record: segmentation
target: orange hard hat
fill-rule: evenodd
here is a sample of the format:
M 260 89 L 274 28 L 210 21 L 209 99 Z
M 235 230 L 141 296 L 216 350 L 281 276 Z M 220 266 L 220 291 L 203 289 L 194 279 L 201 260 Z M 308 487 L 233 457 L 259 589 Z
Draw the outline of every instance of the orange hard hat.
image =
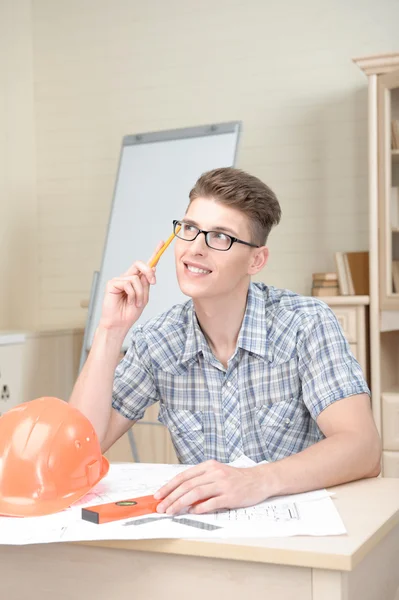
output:
M 102 454 L 98 438 L 90 421 L 76 408 L 57 398 L 43 397 L 19 405 L 0 416 L 0 515 L 21 517 L 45 515 L 63 510 L 81 498 L 107 474 L 109 467 L 108 461 Z

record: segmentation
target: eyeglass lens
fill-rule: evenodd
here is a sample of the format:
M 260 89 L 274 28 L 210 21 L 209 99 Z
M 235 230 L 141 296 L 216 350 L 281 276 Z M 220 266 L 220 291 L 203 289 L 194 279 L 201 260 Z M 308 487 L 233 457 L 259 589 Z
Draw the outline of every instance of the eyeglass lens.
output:
M 221 232 L 212 231 L 207 234 L 207 242 L 210 247 L 217 250 L 227 250 L 231 245 L 231 240 L 230 236 Z M 178 222 L 175 226 L 181 225 L 181 229 L 176 235 L 180 238 L 186 241 L 193 241 L 196 237 L 198 235 L 199 229 L 192 225 L 180 222 Z

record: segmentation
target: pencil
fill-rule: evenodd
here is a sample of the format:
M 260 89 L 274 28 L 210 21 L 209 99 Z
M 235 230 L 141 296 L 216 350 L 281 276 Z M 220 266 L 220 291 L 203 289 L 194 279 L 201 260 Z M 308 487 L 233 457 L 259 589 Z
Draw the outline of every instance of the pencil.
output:
M 156 266 L 160 258 L 170 244 L 174 238 L 175 237 L 175 233 L 174 233 L 170 235 L 170 236 L 159 251 L 158 252 L 152 261 L 151 261 L 149 266 L 152 268 L 152 267 Z M 176 229 L 176 233 L 178 233 L 181 227 L 180 226 Z

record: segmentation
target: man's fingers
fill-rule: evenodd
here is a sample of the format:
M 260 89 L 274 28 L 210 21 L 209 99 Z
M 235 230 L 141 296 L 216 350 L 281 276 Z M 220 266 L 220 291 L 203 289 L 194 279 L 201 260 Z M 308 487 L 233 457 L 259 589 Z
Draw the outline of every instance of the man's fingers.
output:
M 123 277 L 130 276 L 134 275 L 138 273 L 138 270 L 136 266 L 136 263 L 134 263 L 120 276 Z
M 137 274 L 133 276 L 128 276 L 112 279 L 108 284 L 108 292 L 112 294 L 120 294 L 124 292 L 128 297 L 128 304 L 136 304 L 137 307 L 145 306 L 147 304 L 149 296 L 149 284 L 145 275 L 138 276 Z
M 184 494 L 172 503 L 166 510 L 166 514 L 177 514 L 194 505 L 198 505 L 203 502 L 211 499 L 218 495 L 219 491 L 218 486 L 216 482 L 212 482 L 197 486 L 193 489 Z
M 157 254 L 163 246 L 165 242 L 162 239 L 157 245 L 154 252 L 150 258 L 148 262 L 148 264 L 152 264 L 151 263 L 155 258 Z
M 127 270 L 122 276 L 126 276 L 137 275 L 141 273 L 146 275 L 149 283 L 155 283 L 155 266 L 150 268 L 150 265 L 155 258 L 158 253 L 164 245 L 164 241 L 160 241 L 156 247 L 154 252 L 147 262 L 139 261 L 135 261 Z
M 113 278 L 108 284 L 108 291 L 111 293 L 116 294 L 120 294 L 120 293 L 125 291 L 125 286 L 129 286 L 131 282 L 131 278 Z
M 156 283 L 155 272 L 155 266 L 150 268 L 150 263 L 154 260 L 157 254 L 164 244 L 162 239 L 157 245 L 154 252 L 147 263 L 140 261 L 136 261 L 122 274 L 121 278 L 135 276 L 143 274 L 147 277 L 148 283 L 152 284 Z
M 155 499 L 161 499 L 167 496 L 181 485 L 192 478 L 196 477 L 205 473 L 204 462 L 183 472 L 176 476 L 166 484 L 157 491 L 154 495 Z
M 221 510 L 229 508 L 228 505 L 229 504 L 226 497 L 222 495 L 216 496 L 198 503 L 194 505 L 187 511 L 191 514 L 198 515 L 213 512 L 217 510 Z
M 157 512 L 169 512 L 168 509 L 176 503 L 181 502 L 182 498 L 188 498 L 193 503 L 204 498 L 201 495 L 201 491 L 204 486 L 214 485 L 215 481 L 211 474 L 205 473 L 193 478 L 181 484 L 163 499 L 157 508 Z
M 131 284 L 134 290 L 135 296 L 135 303 L 137 307 L 141 307 L 143 306 L 144 296 L 143 284 L 139 276 L 133 276 L 131 282 Z
M 136 261 L 120 278 L 128 278 L 133 276 L 137 276 L 144 275 L 147 279 L 150 284 L 156 283 L 156 281 L 154 269 L 149 266 L 149 265 L 142 261 Z
M 150 285 L 149 287 L 148 281 L 144 275 L 141 275 L 140 278 L 143 288 L 143 302 L 146 306 L 149 300 L 149 291 Z
M 128 281 L 124 283 L 124 288 L 123 288 L 125 292 L 128 297 L 128 304 L 134 304 L 135 300 L 135 292 L 131 282 L 129 281 Z

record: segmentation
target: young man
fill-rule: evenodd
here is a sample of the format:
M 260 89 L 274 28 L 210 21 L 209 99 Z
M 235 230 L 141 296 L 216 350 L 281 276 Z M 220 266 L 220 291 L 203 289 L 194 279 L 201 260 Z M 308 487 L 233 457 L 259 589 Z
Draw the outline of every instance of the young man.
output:
M 280 206 L 273 192 L 257 178 L 234 168 L 222 168 L 203 174 L 190 193 L 190 202 L 183 220 L 175 223 L 175 248 L 176 270 L 180 288 L 191 299 L 135 329 L 126 357 L 118 364 L 121 347 L 126 334 L 144 310 L 149 298 L 150 286 L 156 283 L 155 271 L 143 262 L 137 262 L 122 276 L 111 280 L 107 285 L 101 318 L 89 357 L 75 386 L 71 400 L 93 423 L 105 451 L 140 418 L 151 403 L 160 402 L 159 420 L 169 429 L 180 462 L 195 465 L 176 477 L 158 492 L 160 512 L 175 513 L 187 508 L 197 514 L 222 508 L 234 508 L 252 505 L 272 496 L 326 487 L 361 478 L 377 476 L 380 471 L 380 440 L 373 421 L 367 384 L 332 311 L 319 300 L 250 281 L 266 264 L 268 257 L 267 239 L 270 231 L 280 220 Z M 226 465 L 243 453 L 259 464 L 252 468 L 237 468 Z

